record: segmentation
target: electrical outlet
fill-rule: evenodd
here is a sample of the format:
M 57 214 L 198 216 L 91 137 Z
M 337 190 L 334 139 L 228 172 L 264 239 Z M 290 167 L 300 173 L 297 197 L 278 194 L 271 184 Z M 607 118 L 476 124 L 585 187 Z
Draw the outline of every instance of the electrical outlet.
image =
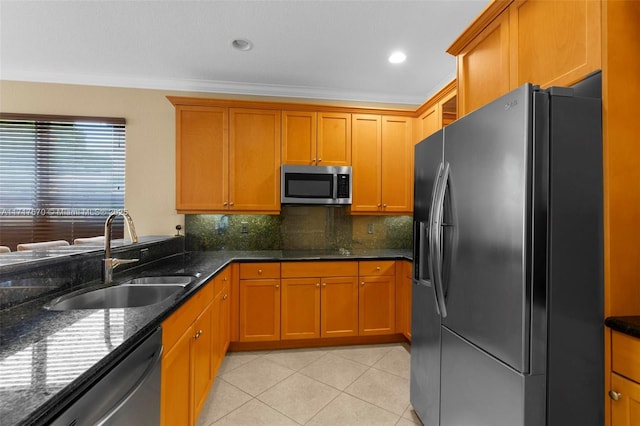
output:
M 245 233 L 244 234 L 248 233 L 248 222 L 241 222 L 241 233 Z
M 368 224 L 367 231 L 368 234 L 373 234 L 374 232 L 374 225 L 372 224 Z

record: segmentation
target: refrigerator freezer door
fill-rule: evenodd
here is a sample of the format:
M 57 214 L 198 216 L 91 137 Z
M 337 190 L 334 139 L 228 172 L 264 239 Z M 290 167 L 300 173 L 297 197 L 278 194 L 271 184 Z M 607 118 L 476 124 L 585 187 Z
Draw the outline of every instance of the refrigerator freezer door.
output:
M 441 426 L 545 426 L 545 375 L 524 375 L 497 360 L 443 327 L 442 332 L 442 367 L 441 416 L 440 423 L 432 423 Z
M 415 146 L 414 226 L 414 271 L 412 295 L 412 333 L 410 397 L 413 406 L 424 425 L 438 425 L 440 405 L 440 318 L 437 308 L 435 295 L 428 266 L 428 224 L 437 171 L 441 167 L 443 151 L 443 132 L 439 131 Z
M 451 266 L 445 275 L 445 296 L 448 315 L 442 323 L 456 333 L 520 372 L 527 372 L 529 367 L 529 296 L 526 259 L 528 255 L 527 242 L 530 190 L 531 112 L 532 86 L 525 85 L 453 123 L 445 129 L 444 158 L 450 165 L 449 189 L 447 195 L 449 208 L 445 210 L 445 221 L 451 222 L 445 228 L 451 242 L 443 254 Z

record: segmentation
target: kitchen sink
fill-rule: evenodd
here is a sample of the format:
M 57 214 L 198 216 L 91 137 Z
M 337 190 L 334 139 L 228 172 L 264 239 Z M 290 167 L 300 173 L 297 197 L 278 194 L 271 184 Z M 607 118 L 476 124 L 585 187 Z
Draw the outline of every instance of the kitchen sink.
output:
M 177 285 L 186 286 L 193 280 L 193 276 L 181 276 L 175 275 L 173 276 L 151 276 L 135 278 L 128 281 L 124 283 L 125 285 L 130 284 L 159 285 Z
M 139 307 L 151 305 L 164 301 L 176 295 L 184 290 L 186 284 L 142 284 L 139 283 L 135 284 L 125 284 L 98 289 L 86 292 L 79 293 L 75 292 L 55 299 L 45 306 L 45 309 L 57 311 L 61 311 L 81 309 L 99 309 Z

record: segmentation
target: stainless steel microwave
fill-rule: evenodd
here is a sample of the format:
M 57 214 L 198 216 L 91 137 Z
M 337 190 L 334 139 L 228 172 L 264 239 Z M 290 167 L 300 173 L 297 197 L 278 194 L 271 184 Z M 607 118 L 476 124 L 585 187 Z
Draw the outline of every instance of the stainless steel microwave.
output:
M 352 204 L 352 166 L 305 166 L 283 165 L 281 169 L 281 204 L 288 204 L 346 205 Z

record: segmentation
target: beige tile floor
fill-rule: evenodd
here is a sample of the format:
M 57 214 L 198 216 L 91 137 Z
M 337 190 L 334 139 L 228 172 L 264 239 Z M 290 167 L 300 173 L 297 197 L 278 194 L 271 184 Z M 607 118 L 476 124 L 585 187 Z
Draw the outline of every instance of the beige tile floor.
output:
M 250 352 L 237 352 L 227 353 L 198 421 L 198 426 L 221 425 L 332 425 L 421 425 L 409 402 L 410 351 L 408 345 L 400 344 L 374 345 Z

